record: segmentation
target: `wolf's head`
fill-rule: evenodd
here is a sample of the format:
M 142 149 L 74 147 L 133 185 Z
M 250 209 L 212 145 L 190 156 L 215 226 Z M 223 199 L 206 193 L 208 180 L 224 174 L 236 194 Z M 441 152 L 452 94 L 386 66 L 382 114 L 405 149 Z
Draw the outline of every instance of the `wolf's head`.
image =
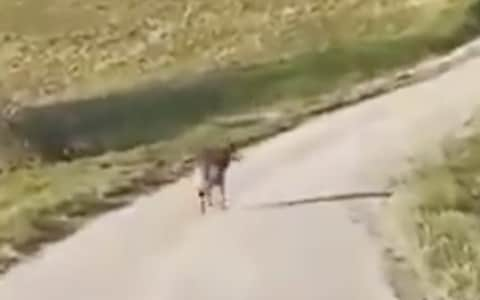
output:
M 228 153 L 230 160 L 234 161 L 238 161 L 241 160 L 241 156 L 238 152 L 238 147 L 234 142 L 228 141 L 225 149 Z

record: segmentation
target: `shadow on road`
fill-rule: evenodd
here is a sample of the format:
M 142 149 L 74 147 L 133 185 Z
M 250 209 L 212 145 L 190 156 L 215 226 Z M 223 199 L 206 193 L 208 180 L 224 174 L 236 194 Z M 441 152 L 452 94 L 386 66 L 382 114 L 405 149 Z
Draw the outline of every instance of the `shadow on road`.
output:
M 391 197 L 393 193 L 389 191 L 380 191 L 378 192 L 361 192 L 341 194 L 337 194 L 321 196 L 308 198 L 298 199 L 287 201 L 281 201 L 261 204 L 250 206 L 249 205 L 248 209 L 272 209 L 283 208 L 302 205 L 315 204 L 323 202 L 328 202 L 349 201 L 365 199 L 382 198 L 386 198 Z

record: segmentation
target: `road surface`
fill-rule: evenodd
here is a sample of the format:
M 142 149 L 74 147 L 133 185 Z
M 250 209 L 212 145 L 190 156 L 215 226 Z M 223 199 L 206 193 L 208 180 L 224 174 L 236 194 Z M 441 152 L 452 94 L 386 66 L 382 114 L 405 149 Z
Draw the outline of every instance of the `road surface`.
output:
M 0 280 L 0 300 L 167 300 L 270 299 L 281 300 L 303 299 L 328 300 L 393 300 L 395 296 L 385 278 L 381 261 L 381 252 L 375 237 L 368 229 L 369 213 L 376 214 L 379 199 L 344 202 L 330 202 L 276 209 L 248 210 L 249 205 L 336 193 L 386 189 L 390 177 L 406 167 L 407 158 L 421 145 L 430 145 L 462 124 L 469 116 L 480 99 L 480 59 L 474 59 L 435 79 L 409 87 L 327 116 L 317 118 L 301 127 L 247 150 L 243 161 L 232 166 L 228 183 L 232 207 L 227 213 L 213 211 L 205 217 L 200 216 L 187 178 L 145 197 L 130 207 L 104 216 L 63 242 L 48 247 L 41 256 L 15 268 Z M 359 216 L 364 222 L 353 222 Z

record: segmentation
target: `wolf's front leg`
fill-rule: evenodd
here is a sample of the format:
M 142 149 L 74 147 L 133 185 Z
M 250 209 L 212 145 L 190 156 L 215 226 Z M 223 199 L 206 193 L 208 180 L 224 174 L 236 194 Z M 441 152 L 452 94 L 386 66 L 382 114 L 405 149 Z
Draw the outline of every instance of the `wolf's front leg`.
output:
M 226 197 L 225 188 L 224 184 L 222 183 L 219 188 L 220 188 L 221 200 L 221 207 L 224 211 L 225 210 L 229 208 L 229 203 Z
M 200 199 L 200 211 L 203 216 L 206 212 L 206 203 L 204 199 Z
M 206 207 L 208 203 L 208 206 L 211 201 L 210 196 L 209 198 L 209 193 L 204 191 L 200 191 L 199 190 L 198 195 L 200 202 L 200 211 L 203 216 L 206 212 Z

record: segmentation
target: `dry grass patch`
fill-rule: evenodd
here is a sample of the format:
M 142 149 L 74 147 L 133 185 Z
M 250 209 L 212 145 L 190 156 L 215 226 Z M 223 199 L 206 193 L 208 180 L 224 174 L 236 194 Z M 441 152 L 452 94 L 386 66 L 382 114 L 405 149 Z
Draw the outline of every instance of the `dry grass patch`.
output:
M 390 212 L 396 227 L 395 238 L 401 242 L 402 248 L 420 279 L 421 284 L 426 294 L 433 299 L 466 300 L 477 300 L 480 292 L 480 156 L 479 122 L 473 126 L 475 130 L 469 137 L 449 141 L 444 153 L 444 161 L 431 163 L 419 167 L 415 173 L 410 177 L 392 205 Z
M 91 0 L 85 1 L 69 0 L 61 1 L 55 0 L 41 1 L 26 0 L 16 2 L 0 1 L 0 68 L 7 71 L 0 74 L 1 90 L 4 94 L 26 104 L 50 102 L 52 98 L 37 96 L 54 95 L 70 89 L 84 93 L 86 89 L 101 90 L 138 81 L 141 77 L 153 75 L 163 77 L 215 67 L 225 67 L 235 65 L 245 65 L 284 58 L 309 49 L 324 49 L 334 44 L 398 37 L 431 29 L 432 21 L 440 14 L 448 14 L 449 21 L 436 28 L 439 32 L 446 30 L 456 22 L 452 20 L 452 15 L 457 13 L 458 23 L 462 18 L 462 13 L 471 0 L 447 1 L 344 0 L 340 1 L 308 0 L 270 0 L 266 1 L 244 0 L 240 1 L 224 0 L 197 1 L 181 0 L 140 1 L 130 0 Z

